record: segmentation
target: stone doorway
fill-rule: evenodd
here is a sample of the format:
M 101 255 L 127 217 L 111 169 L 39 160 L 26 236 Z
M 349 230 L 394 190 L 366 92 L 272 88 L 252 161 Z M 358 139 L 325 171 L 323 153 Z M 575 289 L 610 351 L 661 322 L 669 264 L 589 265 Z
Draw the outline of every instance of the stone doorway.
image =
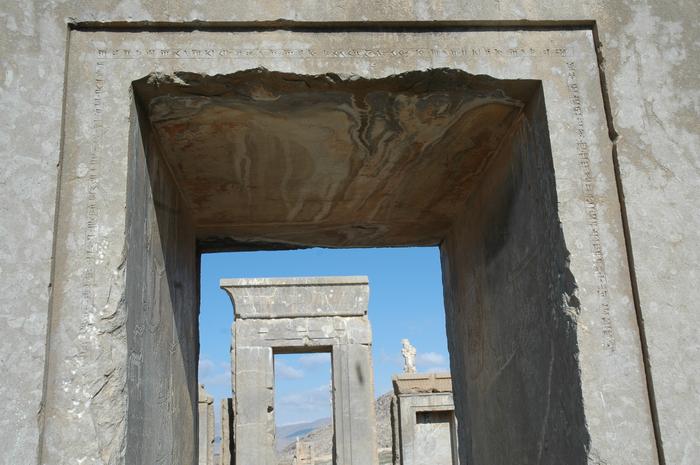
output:
M 133 83 L 145 150 L 146 174 L 168 198 L 155 204 L 171 205 L 170 195 L 182 201 L 181 209 L 191 216 L 186 220 L 202 251 L 272 249 L 310 246 L 341 247 L 441 245 L 454 379 L 462 379 L 455 391 L 457 412 L 466 402 L 480 398 L 467 421 L 474 441 L 484 447 L 462 454 L 495 454 L 499 461 L 516 460 L 517 450 L 491 449 L 494 433 L 504 428 L 524 443 L 535 439 L 510 421 L 508 402 L 529 396 L 534 409 L 546 409 L 548 385 L 533 380 L 547 379 L 555 365 L 560 377 L 571 381 L 556 394 L 566 397 L 567 410 L 547 413 L 546 422 L 565 423 L 585 431 L 580 401 L 581 394 L 575 358 L 577 346 L 570 329 L 577 310 L 574 295 L 576 284 L 568 269 L 568 254 L 560 228 L 547 121 L 540 82 L 498 80 L 449 69 L 410 72 L 380 79 L 342 78 L 332 74 L 308 76 L 259 69 L 212 77 L 183 73 L 173 76 L 152 75 Z M 529 345 L 527 357 L 536 357 L 527 373 L 497 372 L 512 343 Z M 558 443 L 559 453 L 569 456 L 586 442 Z M 487 337 L 497 336 L 504 346 L 487 350 Z M 236 438 L 237 451 L 257 441 Z M 269 463 L 252 454 L 244 462 Z M 494 376 L 498 393 L 494 392 L 486 378 Z M 498 419 L 492 426 L 483 423 L 487 418 Z M 476 412 L 491 403 L 488 414 Z
M 55 286 L 47 370 L 43 458 L 73 457 L 68 451 L 123 450 L 129 464 L 196 461 L 198 256 L 204 251 L 302 248 L 440 245 L 461 463 L 587 463 L 589 452 L 601 457 L 631 456 L 651 443 L 636 433 L 647 423 L 648 408 L 624 402 L 646 397 L 635 318 L 615 183 L 591 31 L 448 30 L 439 32 L 354 32 L 322 33 L 295 31 L 177 32 L 74 31 L 71 35 L 66 95 L 65 154 L 56 232 Z M 93 318 L 95 305 L 114 297 L 120 291 L 119 318 Z M 621 421 L 613 441 L 604 426 L 612 418 Z M 60 389 L 64 383 L 81 387 L 73 392 Z M 114 331 L 108 323 L 126 321 Z
M 278 459 L 275 452 L 274 387 L 274 353 L 306 353 L 326 351 L 331 353 L 332 365 L 334 445 L 333 443 L 333 465 L 377 465 L 374 389 L 371 356 L 372 333 L 367 315 L 369 294 L 367 277 L 340 276 L 336 277 L 297 278 L 221 279 L 221 286 L 230 296 L 235 312 L 234 333 L 232 346 L 233 384 L 235 411 L 235 464 L 252 463 L 263 465 L 277 465 Z

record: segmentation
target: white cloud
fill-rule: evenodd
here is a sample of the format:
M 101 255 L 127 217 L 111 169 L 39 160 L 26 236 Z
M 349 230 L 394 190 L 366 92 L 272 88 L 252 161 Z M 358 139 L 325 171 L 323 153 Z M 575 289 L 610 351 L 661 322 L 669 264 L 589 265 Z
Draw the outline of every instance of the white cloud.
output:
M 222 387 L 230 388 L 231 384 L 231 373 L 230 364 L 224 363 L 222 362 L 217 365 L 215 362 L 207 358 L 200 358 L 198 366 L 198 377 L 199 383 L 205 385 L 206 388 Z
M 416 358 L 416 364 L 418 372 L 449 372 L 449 358 L 442 354 L 437 352 L 422 352 L 418 351 Z M 404 360 L 400 353 L 395 353 L 389 354 L 382 349 L 379 354 L 379 362 L 396 367 L 404 367 Z
M 301 355 L 298 360 L 300 365 L 309 368 L 313 368 L 321 366 L 330 366 L 331 362 L 330 353 L 310 353 Z
M 426 352 L 424 353 L 418 353 L 416 357 L 416 362 L 421 372 L 422 371 L 450 371 L 444 368 L 449 365 L 449 363 L 446 356 L 436 352 Z
M 443 373 L 450 372 L 450 368 L 445 366 L 434 366 L 436 367 L 431 367 L 423 371 L 430 373 Z
M 382 348 L 379 355 L 379 358 L 382 363 L 403 367 L 403 359 L 399 352 L 395 353 L 389 354 Z
M 304 378 L 304 371 L 302 370 L 288 365 L 284 362 L 280 360 L 275 360 L 275 365 L 274 367 L 275 371 L 275 375 L 282 379 L 289 379 L 291 380 Z
M 287 395 L 281 396 L 275 399 L 275 418 L 277 425 L 283 426 L 284 425 L 296 424 L 323 418 L 327 418 L 332 415 L 331 392 L 329 383 L 307 390 L 294 392 Z
M 199 360 L 198 367 L 199 377 L 207 376 L 215 370 L 215 363 L 209 359 L 203 358 Z
M 225 370 L 205 377 L 200 376 L 199 383 L 204 385 L 206 387 L 211 388 L 217 386 L 231 386 L 231 375 L 229 370 Z

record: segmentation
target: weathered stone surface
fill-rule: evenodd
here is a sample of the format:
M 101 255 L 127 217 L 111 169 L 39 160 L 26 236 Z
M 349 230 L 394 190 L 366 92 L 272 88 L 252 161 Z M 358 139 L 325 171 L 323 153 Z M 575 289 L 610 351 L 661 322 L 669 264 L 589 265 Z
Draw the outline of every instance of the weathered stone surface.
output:
M 221 440 L 219 457 L 220 457 L 220 465 L 233 465 L 232 458 L 232 453 L 235 449 L 234 448 L 233 423 L 234 419 L 233 402 L 233 398 L 221 399 Z
M 448 34 L 441 27 L 462 24 L 570 29 L 574 25 L 597 34 L 610 110 L 608 124 L 597 125 L 616 141 L 603 149 L 607 159 L 617 156 L 630 233 L 623 243 L 633 252 L 636 287 L 658 410 L 658 427 L 667 463 L 690 463 L 700 455 L 698 384 L 698 326 L 693 304 L 700 299 L 694 263 L 700 261 L 700 215 L 690 206 L 700 191 L 697 157 L 699 141 L 696 117 L 699 31 L 693 23 L 700 14 L 697 3 L 642 0 L 583 1 L 497 2 L 324 2 L 238 2 L 233 14 L 227 2 L 122 2 L 89 0 L 81 2 L 7 2 L 3 5 L 0 50 L 4 71 L 0 83 L 0 131 L 3 168 L 0 174 L 0 190 L 5 201 L 0 208 L 0 268 L 3 277 L 0 290 L 0 368 L 14 381 L 1 386 L 0 442 L 4 447 L 3 461 L 10 464 L 43 462 L 41 443 L 60 431 L 65 437 L 62 455 L 69 464 L 85 457 L 94 464 L 123 461 L 120 422 L 125 406 L 123 389 L 101 390 L 105 404 L 90 403 L 91 389 L 66 394 L 66 403 L 56 405 L 51 389 L 62 386 L 98 386 L 127 353 L 113 331 L 94 327 L 104 304 L 112 314 L 122 292 L 118 279 L 124 240 L 126 130 L 119 129 L 128 116 L 128 82 L 156 70 L 169 71 L 197 69 L 196 58 L 156 60 L 126 79 L 106 63 L 119 63 L 124 70 L 143 58 L 102 61 L 109 68 L 105 102 L 121 108 L 119 112 L 95 103 L 92 52 L 67 53 L 66 47 L 87 31 L 67 28 L 66 22 L 112 28 L 126 22 L 165 22 L 177 27 L 205 22 L 293 21 L 331 24 L 335 21 L 426 22 L 434 32 L 420 34 L 418 41 L 428 53 L 414 59 L 409 69 L 442 66 L 457 59 L 439 51 Z M 61 196 L 70 195 L 70 183 L 82 186 L 81 196 L 87 196 L 85 162 L 71 163 L 81 151 L 62 144 L 64 104 L 67 130 L 77 101 L 86 119 L 78 122 L 80 139 L 89 146 L 97 130 L 91 123 L 96 105 L 105 116 L 111 148 L 100 150 L 98 236 L 94 242 L 81 225 L 73 236 L 58 231 L 71 215 L 83 226 L 91 212 L 82 203 L 57 203 L 57 185 Z M 321 57 L 328 71 L 383 76 L 404 70 L 402 54 L 413 47 L 391 49 L 381 58 L 367 56 L 391 40 L 369 38 L 369 33 L 351 31 L 322 49 L 332 52 Z M 546 66 L 546 57 L 512 58 L 509 50 L 528 52 L 537 40 L 518 39 L 519 31 L 504 31 L 502 41 L 462 40 L 459 45 L 489 49 L 490 60 L 510 61 L 523 72 Z M 285 37 L 276 57 L 255 57 L 251 51 L 236 57 L 242 69 L 262 65 L 291 72 L 317 73 L 309 59 L 299 59 L 290 45 L 308 42 Z M 608 453 L 617 443 L 635 449 L 637 443 L 608 424 L 619 418 L 597 415 L 591 425 L 610 432 L 611 447 L 598 450 L 601 462 L 628 463 L 628 447 Z M 121 44 L 98 38 L 95 49 L 107 45 L 116 58 L 139 48 L 147 34 L 130 33 Z M 163 48 L 184 50 L 203 43 L 188 32 L 185 46 L 161 32 L 144 50 Z M 590 385 L 631 386 L 626 363 L 623 377 L 605 374 L 591 378 Z M 62 428 L 44 428 L 45 414 L 55 405 L 58 411 L 72 409 L 72 414 L 58 420 Z M 247 50 L 270 49 L 263 32 L 251 31 L 244 41 Z M 70 105 L 63 101 L 65 85 L 87 84 L 91 88 Z M 470 72 L 510 78 L 512 74 L 497 69 L 454 63 Z M 87 404 L 113 418 L 96 427 L 77 418 L 91 418 Z M 54 376 L 56 365 L 75 358 L 84 368 L 71 377 L 69 368 Z M 211 74 L 235 71 L 210 61 L 195 71 Z M 579 78 L 599 79 L 595 63 L 577 69 Z M 93 305 L 84 306 L 67 289 L 84 289 Z M 90 276 L 97 271 L 96 285 L 76 279 L 61 287 L 61 281 L 76 276 Z M 78 338 L 96 345 L 76 348 L 69 343 Z M 99 261 L 84 253 L 99 243 Z M 625 262 L 624 254 L 615 253 L 606 264 Z M 86 74 L 67 76 L 64 70 L 82 67 Z M 578 253 L 578 240 L 567 240 L 574 258 Z M 623 396 L 635 405 L 641 402 L 636 393 Z M 560 120 L 560 115 L 549 120 L 553 134 Z M 566 41 L 548 40 L 551 47 L 566 46 Z M 605 405 L 619 404 L 604 392 Z M 65 257 L 81 257 L 64 268 Z M 45 357 L 52 352 L 59 355 L 53 362 Z M 557 186 L 560 196 L 571 188 Z M 583 366 L 597 366 L 595 361 L 583 361 Z M 561 97 L 549 94 L 547 104 Z M 649 442 L 646 434 L 638 434 L 644 444 Z M 85 356 L 95 349 L 99 357 Z M 559 129 L 575 127 L 563 122 Z
M 276 465 L 274 406 L 274 353 L 331 351 L 332 369 L 334 434 L 334 462 L 352 465 L 377 465 L 376 428 L 374 402 L 374 387 L 371 357 L 371 331 L 367 313 L 368 282 L 366 277 L 323 277 L 295 279 L 286 278 L 276 279 L 221 280 L 221 286 L 231 297 L 234 306 L 244 297 L 243 319 L 236 320 L 233 327 L 233 387 L 235 398 L 235 463 L 252 463 L 264 465 Z M 355 306 L 339 313 L 334 307 L 336 303 L 345 306 Z M 333 297 L 339 285 L 343 286 L 339 298 Z M 296 307 L 309 308 L 314 312 L 299 311 Z M 275 311 L 279 311 L 280 318 L 275 318 Z M 246 312 L 246 306 L 255 310 Z M 299 289 L 301 281 L 305 289 Z M 344 313 L 351 316 L 337 316 Z
M 455 430 L 454 421 L 454 411 L 431 411 L 417 413 L 417 417 L 415 447 L 416 454 L 414 457 L 416 463 L 430 463 L 434 465 L 452 465 L 455 463 L 456 451 L 452 446 L 453 430 Z
M 397 394 L 407 394 L 452 392 L 452 379 L 450 373 L 405 373 L 400 376 L 395 376 L 393 379 L 394 392 Z
M 371 345 L 372 333 L 366 317 L 335 317 L 328 317 L 267 319 L 256 320 L 255 319 L 235 321 L 235 338 L 239 346 L 286 347 L 296 349 L 325 347 L 329 348 L 336 344 L 362 344 Z
M 221 281 L 221 285 L 228 293 L 233 303 L 236 320 L 251 318 L 269 318 L 329 316 L 366 316 L 369 294 L 368 280 L 366 276 L 345 277 L 287 278 L 227 279 Z M 323 293 L 319 293 L 319 287 L 323 287 Z
M 393 406 L 394 450 L 395 465 L 418 465 L 428 463 L 438 465 L 459 465 L 458 445 L 450 373 L 432 374 L 404 374 L 393 377 L 395 401 Z
M 471 76 L 456 70 L 436 70 L 370 80 L 357 76 L 347 80 L 333 74 L 310 76 L 254 70 L 206 79 L 199 75 L 180 73 L 175 80 L 152 76 L 135 83 L 168 164 L 172 166 L 186 200 L 192 206 L 200 238 L 215 242 L 245 236 L 281 243 L 313 243 L 326 246 L 415 244 L 417 228 L 425 244 L 437 244 L 453 218 L 455 209 L 471 192 L 485 161 L 501 142 L 523 105 L 518 97 L 530 95 L 536 83 L 524 81 L 497 81 L 481 76 Z M 249 208 L 249 195 L 261 199 L 257 208 Z M 411 166 L 396 177 L 394 166 Z
M 436 65 L 448 64 L 486 73 L 501 75 L 513 75 L 520 78 L 540 78 L 543 82 L 543 92 L 547 102 L 546 125 L 541 114 L 538 119 L 523 113 L 518 120 L 518 125 L 535 124 L 540 132 L 546 127 L 554 129 L 551 135 L 552 155 L 557 173 L 561 176 L 558 180 L 558 188 L 568 196 L 562 204 L 560 215 L 572 237 L 572 243 L 591 244 L 590 247 L 599 248 L 600 244 L 591 242 L 599 232 L 593 230 L 577 212 L 585 211 L 587 195 L 581 190 L 580 175 L 566 175 L 578 172 L 577 158 L 569 156 L 570 147 L 577 147 L 577 132 L 567 132 L 566 127 L 577 127 L 576 104 L 583 94 L 594 102 L 599 90 L 597 80 L 579 80 L 569 83 L 571 70 L 568 64 L 579 62 L 590 64 L 596 62 L 590 36 L 580 30 L 563 33 L 478 33 L 479 41 L 494 48 L 513 38 L 536 45 L 536 59 L 529 55 L 515 57 L 517 63 L 489 54 L 478 54 L 436 57 L 430 63 Z M 621 366 L 628 366 L 627 370 L 616 374 L 622 382 L 607 387 L 604 403 L 596 393 L 601 381 L 610 378 L 610 373 L 594 369 L 583 371 L 589 378 L 584 386 L 590 389 L 585 393 L 588 403 L 571 403 L 574 410 L 571 414 L 581 418 L 581 405 L 586 405 L 589 417 L 599 419 L 611 412 L 605 405 L 611 403 L 621 409 L 621 413 L 627 420 L 628 430 L 618 429 L 619 434 L 625 434 L 625 443 L 639 455 L 649 451 L 650 441 L 643 439 L 651 431 L 645 418 L 643 400 L 631 407 L 622 402 L 610 401 L 628 397 L 644 399 L 643 379 L 639 370 L 641 366 L 638 346 L 626 344 L 623 349 L 618 348 L 617 355 L 608 361 L 603 357 L 587 365 L 591 367 L 604 366 L 608 370 L 616 370 Z M 586 134 L 585 142 L 596 163 L 592 166 L 597 170 L 589 175 L 596 179 L 608 179 L 607 183 L 602 181 L 603 193 L 598 200 L 608 213 L 604 223 L 615 225 L 614 210 L 607 201 L 612 180 L 612 168 L 601 161 L 605 141 L 601 123 L 605 120 L 601 112 L 591 111 L 585 114 L 587 127 L 599 128 Z M 388 63 L 380 57 L 379 62 L 406 70 L 425 65 L 418 54 L 424 36 L 417 34 L 370 34 L 365 40 L 373 40 L 405 48 L 410 38 L 416 47 L 413 54 Z M 121 73 L 122 80 L 136 79 L 147 74 L 154 63 L 166 64 L 170 67 L 178 66 L 171 59 L 163 60 L 145 58 L 134 61 L 131 66 L 125 67 L 121 59 L 111 58 L 100 66 L 110 67 L 110 73 Z M 102 33 L 87 33 L 82 35 L 76 34 L 71 42 L 76 51 L 76 56 L 83 56 L 86 63 L 90 63 L 92 55 L 82 55 L 77 51 L 88 50 L 98 34 L 101 40 L 111 40 L 108 47 L 120 50 L 119 36 Z M 189 68 L 210 72 L 214 70 L 235 70 L 240 66 L 246 66 L 248 62 L 219 57 L 213 61 L 207 58 L 200 60 L 187 59 L 186 64 Z M 306 60 L 310 71 L 320 73 L 332 70 L 351 71 L 367 58 L 359 57 L 354 65 L 352 61 L 333 62 Z M 611 454 L 626 454 L 611 440 L 602 429 L 594 442 L 601 444 L 594 447 L 598 455 L 607 456 L 602 450 L 609 450 Z M 441 36 L 441 46 L 457 50 L 466 36 L 459 33 Z M 104 112 L 109 128 L 119 128 L 120 110 L 114 105 Z M 111 74 L 110 87 L 104 88 L 105 95 L 126 95 L 125 91 L 119 87 L 118 74 Z M 631 306 L 629 302 L 617 308 L 628 310 L 623 315 L 621 326 L 629 336 L 634 336 L 634 327 L 629 331 L 632 321 L 623 319 L 630 315 Z M 614 248 L 619 238 L 619 226 L 606 234 L 604 241 L 619 255 L 620 247 Z M 588 280 L 587 288 L 594 289 L 593 267 L 579 266 L 577 273 Z M 216 33 L 197 33 L 187 35 L 188 42 L 194 38 L 209 44 L 218 39 Z M 103 140 L 118 161 L 121 142 L 119 136 Z M 83 109 L 70 120 L 69 129 L 79 125 L 72 123 L 74 119 L 90 124 L 88 109 Z M 79 74 L 72 82 L 89 81 L 91 69 L 78 66 L 77 61 L 74 68 L 85 73 L 82 81 Z M 423 231 L 402 227 L 402 235 L 413 233 L 417 244 L 422 240 Z M 289 39 L 292 33 L 286 32 L 267 33 L 269 40 Z M 313 34 L 305 34 L 305 40 L 322 47 L 322 39 Z M 239 241 L 259 243 L 259 236 L 238 236 Z M 585 94 L 578 92 L 574 101 L 568 84 L 585 90 Z M 83 99 L 76 99 L 77 102 L 89 102 L 90 89 L 80 87 L 81 92 L 87 91 Z M 70 146 L 70 150 L 77 151 L 85 141 L 77 137 L 76 144 Z M 582 253 L 573 264 L 591 264 Z M 541 358 L 536 361 L 546 372 L 547 358 Z M 547 160 L 546 146 L 540 138 L 539 146 L 544 147 L 541 158 Z M 554 48 L 551 42 L 553 36 L 557 37 L 562 45 Z M 596 355 L 595 338 L 591 338 L 591 355 Z M 119 220 L 119 215 L 103 218 L 107 223 Z M 458 332 L 451 336 L 456 342 L 464 340 Z M 466 376 L 466 370 L 454 370 L 455 376 Z M 182 40 L 177 34 L 170 34 L 169 39 L 173 41 Z M 465 270 L 455 269 L 454 279 L 458 278 Z M 487 442 L 485 448 L 495 447 L 499 441 Z M 492 209 L 491 205 L 487 200 L 483 202 L 484 210 Z M 612 275 L 617 277 L 624 276 L 618 268 Z M 623 289 L 624 285 L 617 283 L 610 289 Z M 532 441 L 525 439 L 523 447 L 531 447 Z M 449 328 L 455 332 L 460 326 L 456 323 Z M 184 443 L 173 439 L 170 443 L 179 445 Z M 108 103 L 119 100 L 111 98 L 103 100 Z M 469 352 L 464 352 L 455 359 L 459 360 Z M 621 260 L 612 260 L 612 264 L 617 266 Z M 587 181 L 582 187 L 595 186 Z M 119 225 L 115 224 L 112 229 L 119 232 Z M 529 101 L 543 97 L 530 96 Z M 590 322 L 595 323 L 595 317 L 591 314 Z M 269 232 L 274 233 L 279 228 L 273 227 Z M 616 294 L 617 300 L 625 294 Z M 460 413 L 459 398 L 456 406 Z M 153 34 L 143 37 L 146 41 Z M 99 66 L 95 72 L 102 72 Z M 91 160 L 87 156 L 85 164 Z M 547 430 L 558 432 L 566 430 Z M 157 37 L 166 37 L 158 33 Z M 155 140 L 149 142 L 155 146 Z M 445 247 L 451 244 L 445 241 Z M 610 263 L 606 263 L 610 272 Z M 595 327 L 594 323 L 586 327 Z
M 134 119 L 131 124 L 127 205 L 126 257 L 121 269 L 128 267 L 123 287 L 124 297 L 111 297 L 119 286 L 114 281 L 101 283 L 98 288 L 106 292 L 108 300 L 115 299 L 120 303 L 115 312 L 101 315 L 102 327 L 97 330 L 99 347 L 112 344 L 94 352 L 101 355 L 78 369 L 56 363 L 56 376 L 69 376 L 64 370 L 70 369 L 70 382 L 77 383 L 85 376 L 96 376 L 90 370 L 112 372 L 101 391 L 105 397 L 100 403 L 87 402 L 81 406 L 99 426 L 99 434 L 114 443 L 110 449 L 118 455 L 125 448 L 126 463 L 156 463 L 165 455 L 174 463 L 194 462 L 197 457 L 195 435 L 197 419 L 198 305 L 197 288 L 181 285 L 197 279 L 197 260 L 193 230 L 174 181 L 152 142 Z M 63 457 L 69 443 L 47 441 L 54 446 L 51 457 Z M 47 417 L 46 427 L 64 429 L 59 418 Z M 79 426 L 82 417 L 70 415 L 65 421 Z M 64 406 L 71 400 L 62 397 L 55 400 L 57 406 Z M 80 434 L 79 440 L 91 445 L 92 438 Z M 98 211 L 106 206 L 99 203 L 88 208 Z M 117 400 L 128 404 L 126 415 Z M 192 437 L 190 441 L 175 440 L 180 437 Z M 125 429 L 127 448 L 121 436 Z M 65 267 L 78 266 L 71 260 Z M 67 329 L 74 335 L 78 328 Z M 65 341 L 73 351 L 72 341 Z M 60 415 L 72 414 L 70 409 Z
M 314 465 L 314 453 L 311 444 L 301 441 L 298 438 L 295 445 L 295 452 L 293 458 L 292 465 Z
M 214 398 L 207 393 L 203 385 L 199 385 L 198 396 L 198 412 L 199 424 L 198 429 L 199 433 L 198 450 L 198 465 L 213 465 L 214 461 L 215 428 L 214 413 Z

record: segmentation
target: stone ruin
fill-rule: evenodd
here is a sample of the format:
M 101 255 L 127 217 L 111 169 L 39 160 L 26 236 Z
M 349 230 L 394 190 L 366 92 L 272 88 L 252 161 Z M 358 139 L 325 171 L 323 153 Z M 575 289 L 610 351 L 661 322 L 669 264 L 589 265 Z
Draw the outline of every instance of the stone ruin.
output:
M 233 420 L 234 416 L 233 409 L 233 399 L 231 398 L 221 399 L 221 440 L 219 457 L 220 465 L 234 465 L 232 453 L 235 449 L 233 430 Z
M 222 400 L 221 451 L 218 457 L 221 465 L 248 463 L 276 465 L 274 405 L 274 353 L 330 351 L 333 364 L 334 464 L 377 464 L 377 458 L 371 354 L 371 330 L 367 314 L 369 291 L 367 277 L 316 277 L 299 278 L 221 279 L 221 286 L 231 297 L 236 318 L 232 330 L 232 368 L 233 398 Z M 459 465 L 458 448 L 451 376 L 447 373 L 416 373 L 416 350 L 407 339 L 402 339 L 404 373 L 393 377 L 394 396 L 391 405 L 394 465 Z M 200 384 L 200 465 L 212 465 L 214 436 L 213 400 Z M 292 465 L 314 465 L 315 461 L 312 444 L 297 438 Z
M 198 454 L 199 454 L 198 465 L 213 465 L 214 459 L 214 448 L 216 431 L 215 430 L 214 407 L 214 398 L 206 391 L 204 386 L 200 384 L 198 391 L 198 418 L 199 424 L 198 428 L 199 433 Z
M 538 463 L 650 465 L 700 462 L 698 266 L 700 237 L 697 96 L 698 3 L 654 0 L 458 1 L 417 0 L 272 2 L 268 0 L 212 1 L 161 0 L 2 2 L 1 158 L 0 368 L 9 381 L 1 384 L 0 438 L 5 462 L 13 464 L 197 464 L 198 392 L 197 380 L 199 255 L 206 252 L 320 247 L 439 246 L 461 462 L 474 465 Z
M 293 458 L 292 465 L 315 465 L 314 454 L 313 450 L 312 445 L 306 442 L 302 441 L 297 438 L 295 445 L 295 450 Z
M 232 348 L 232 373 L 233 377 L 235 464 L 276 465 L 274 409 L 274 370 L 273 357 L 275 353 L 330 352 L 332 361 L 334 437 L 334 463 L 345 465 L 377 465 L 373 375 L 371 359 L 372 333 L 367 315 L 369 292 L 367 277 L 314 277 L 299 278 L 221 279 L 221 287 L 230 295 L 234 308 L 235 318 Z
M 394 397 L 392 401 L 392 420 L 394 465 L 459 465 L 457 429 L 452 390 L 452 379 L 449 373 L 437 373 L 421 374 L 414 371 L 393 376 Z

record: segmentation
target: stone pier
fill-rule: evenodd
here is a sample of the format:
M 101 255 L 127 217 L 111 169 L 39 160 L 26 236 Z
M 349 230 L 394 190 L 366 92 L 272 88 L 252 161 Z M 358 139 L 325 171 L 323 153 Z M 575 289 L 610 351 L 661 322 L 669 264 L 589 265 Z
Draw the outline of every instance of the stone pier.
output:
M 214 398 L 206 392 L 204 386 L 200 384 L 199 387 L 198 404 L 199 420 L 199 454 L 198 465 L 213 465 L 214 461 L 215 426 L 214 417 Z
M 234 450 L 233 421 L 234 417 L 233 404 L 232 398 L 228 398 L 221 401 L 221 428 L 220 461 L 220 465 L 233 465 L 232 454 Z

